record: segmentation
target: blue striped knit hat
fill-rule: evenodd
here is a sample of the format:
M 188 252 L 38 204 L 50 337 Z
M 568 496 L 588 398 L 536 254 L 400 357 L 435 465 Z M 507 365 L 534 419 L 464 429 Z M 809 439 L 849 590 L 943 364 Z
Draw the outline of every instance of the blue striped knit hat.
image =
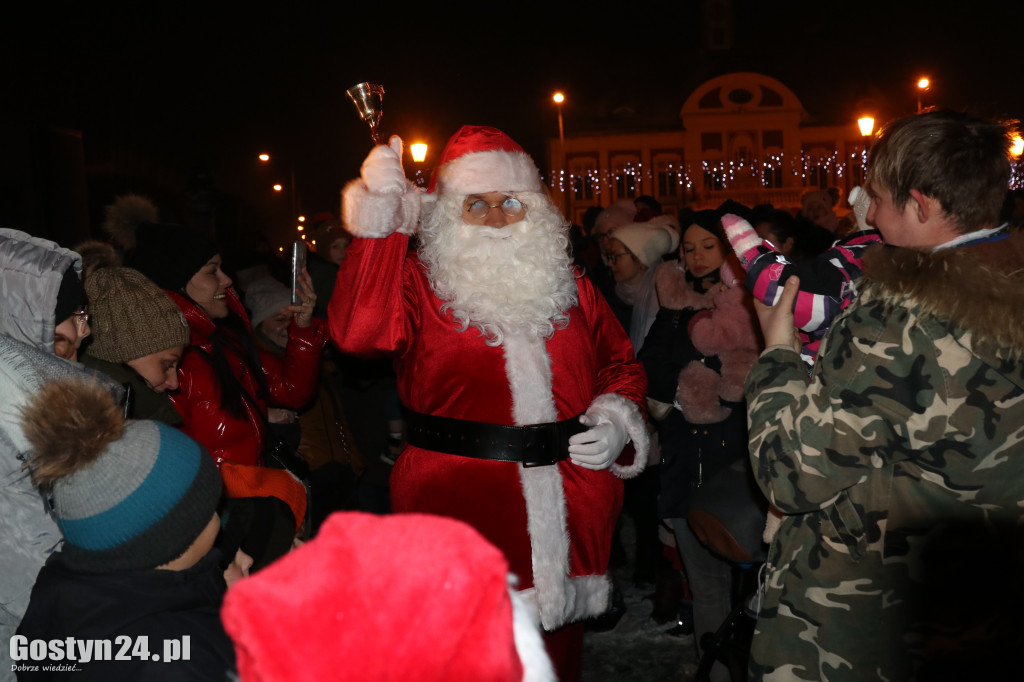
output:
M 144 420 L 124 421 L 112 396 L 102 386 L 77 379 L 47 383 L 23 410 L 22 426 L 32 448 L 29 466 L 34 482 L 52 495 L 56 520 L 65 538 L 62 554 L 65 562 L 72 569 L 89 572 L 153 569 L 182 555 L 209 524 L 220 498 L 221 480 L 213 461 L 200 445 L 180 431 L 159 422 Z

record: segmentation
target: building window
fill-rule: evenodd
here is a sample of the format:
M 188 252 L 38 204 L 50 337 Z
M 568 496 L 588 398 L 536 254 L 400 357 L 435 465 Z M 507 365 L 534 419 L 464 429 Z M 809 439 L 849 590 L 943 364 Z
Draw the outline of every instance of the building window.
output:
M 807 169 L 807 187 L 815 187 L 823 189 L 829 187 L 829 169 L 823 165 L 809 165 Z
M 662 197 L 677 197 L 679 193 L 679 173 L 675 170 L 666 169 L 658 171 L 658 194 Z
M 578 201 L 588 200 L 593 200 L 594 192 L 592 175 L 588 174 L 583 176 L 578 175 L 574 177 L 574 199 Z
M 636 195 L 636 177 L 631 173 L 623 171 L 618 171 L 615 176 L 616 192 L 618 198 L 634 198 Z
M 704 186 L 707 191 L 718 191 L 723 190 L 725 186 L 724 181 L 724 171 L 720 170 L 704 170 Z
M 570 174 L 572 185 L 572 195 L 574 201 L 593 201 L 598 190 L 597 185 L 597 159 L 589 156 L 580 156 L 569 159 Z
M 764 168 L 762 176 L 763 186 L 767 188 L 781 188 L 783 185 L 782 168 Z

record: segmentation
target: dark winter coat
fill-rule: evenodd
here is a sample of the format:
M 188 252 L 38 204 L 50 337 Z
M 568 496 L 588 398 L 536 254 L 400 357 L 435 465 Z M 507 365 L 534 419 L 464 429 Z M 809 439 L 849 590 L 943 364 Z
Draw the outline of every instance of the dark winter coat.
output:
M 221 625 L 219 610 L 226 588 L 219 562 L 220 553 L 213 550 L 191 568 L 183 571 L 157 570 L 115 572 L 94 574 L 75 571 L 67 566 L 60 552 L 53 554 L 40 572 L 33 590 L 29 606 L 18 632 L 30 641 L 75 638 L 81 640 L 110 640 L 112 658 L 121 652 L 129 660 L 55 661 L 18 661 L 18 665 L 39 666 L 39 671 L 17 671 L 18 680 L 73 679 L 77 682 L 122 680 L 175 681 L 207 680 L 222 682 L 235 665 L 233 644 Z M 165 642 L 176 640 L 183 644 L 185 635 L 189 637 L 189 660 L 184 660 L 184 648 L 180 649 L 182 660 L 165 661 Z M 42 667 L 51 663 L 77 664 L 77 672 L 44 672 Z M 134 651 L 143 636 L 148 637 L 149 660 L 141 660 L 141 648 Z M 128 648 L 122 652 L 125 641 L 130 641 Z

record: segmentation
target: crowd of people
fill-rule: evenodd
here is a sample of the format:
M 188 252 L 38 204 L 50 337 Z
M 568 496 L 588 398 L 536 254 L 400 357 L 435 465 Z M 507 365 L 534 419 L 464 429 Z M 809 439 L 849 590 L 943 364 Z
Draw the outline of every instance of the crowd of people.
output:
M 15 229 L 0 228 L 0 641 L 0 679 L 52 679 L 73 670 L 82 679 L 409 679 L 580 680 L 584 630 L 616 609 L 610 566 L 624 550 L 618 531 L 627 517 L 635 527 L 634 581 L 652 588 L 655 621 L 671 621 L 708 656 L 710 680 L 1010 679 L 1023 630 L 1014 620 L 1024 606 L 1024 238 L 1011 212 L 1008 124 L 933 110 L 885 126 L 872 145 L 867 183 L 843 201 L 834 189 L 807 192 L 801 207 L 723 205 L 671 213 L 651 196 L 622 200 L 592 212 L 571 233 L 532 159 L 503 130 L 465 125 L 450 138 L 426 192 L 406 179 L 401 139 L 374 148 L 342 194 L 342 217 L 318 216 L 319 246 L 291 287 L 274 261 L 237 262 L 201 228 L 161 220 L 159 208 L 142 196 L 122 196 L 107 211 L 104 239 L 68 248 Z M 697 519 L 728 506 L 754 519 L 760 580 L 753 595 L 738 589 L 737 566 Z M 726 657 L 709 639 L 740 605 L 756 618 L 751 646 Z

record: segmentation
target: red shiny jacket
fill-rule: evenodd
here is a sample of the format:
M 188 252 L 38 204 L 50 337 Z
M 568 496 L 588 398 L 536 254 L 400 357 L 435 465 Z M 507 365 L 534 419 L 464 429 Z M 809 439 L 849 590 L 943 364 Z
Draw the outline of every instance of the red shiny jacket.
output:
M 283 359 L 268 352 L 260 352 L 260 360 L 266 376 L 270 395 L 267 402 L 259 393 L 255 377 L 248 371 L 241 355 L 230 354 L 228 358 L 235 375 L 257 403 L 246 401 L 247 419 L 236 418 L 221 408 L 221 387 L 216 378 L 210 358 L 212 347 L 210 336 L 217 326 L 198 305 L 177 293 L 167 291 L 184 315 L 190 327 L 191 339 L 178 370 L 180 390 L 168 395 L 184 422 L 182 430 L 205 447 L 220 467 L 225 462 L 249 466 L 261 464 L 268 402 L 271 406 L 299 409 L 312 399 L 317 387 L 321 354 L 327 340 L 325 324 L 315 317 L 310 327 L 300 328 L 293 323 L 289 330 L 289 342 Z M 248 317 L 234 290 L 228 290 L 228 303 L 231 310 L 242 317 L 249 327 Z

